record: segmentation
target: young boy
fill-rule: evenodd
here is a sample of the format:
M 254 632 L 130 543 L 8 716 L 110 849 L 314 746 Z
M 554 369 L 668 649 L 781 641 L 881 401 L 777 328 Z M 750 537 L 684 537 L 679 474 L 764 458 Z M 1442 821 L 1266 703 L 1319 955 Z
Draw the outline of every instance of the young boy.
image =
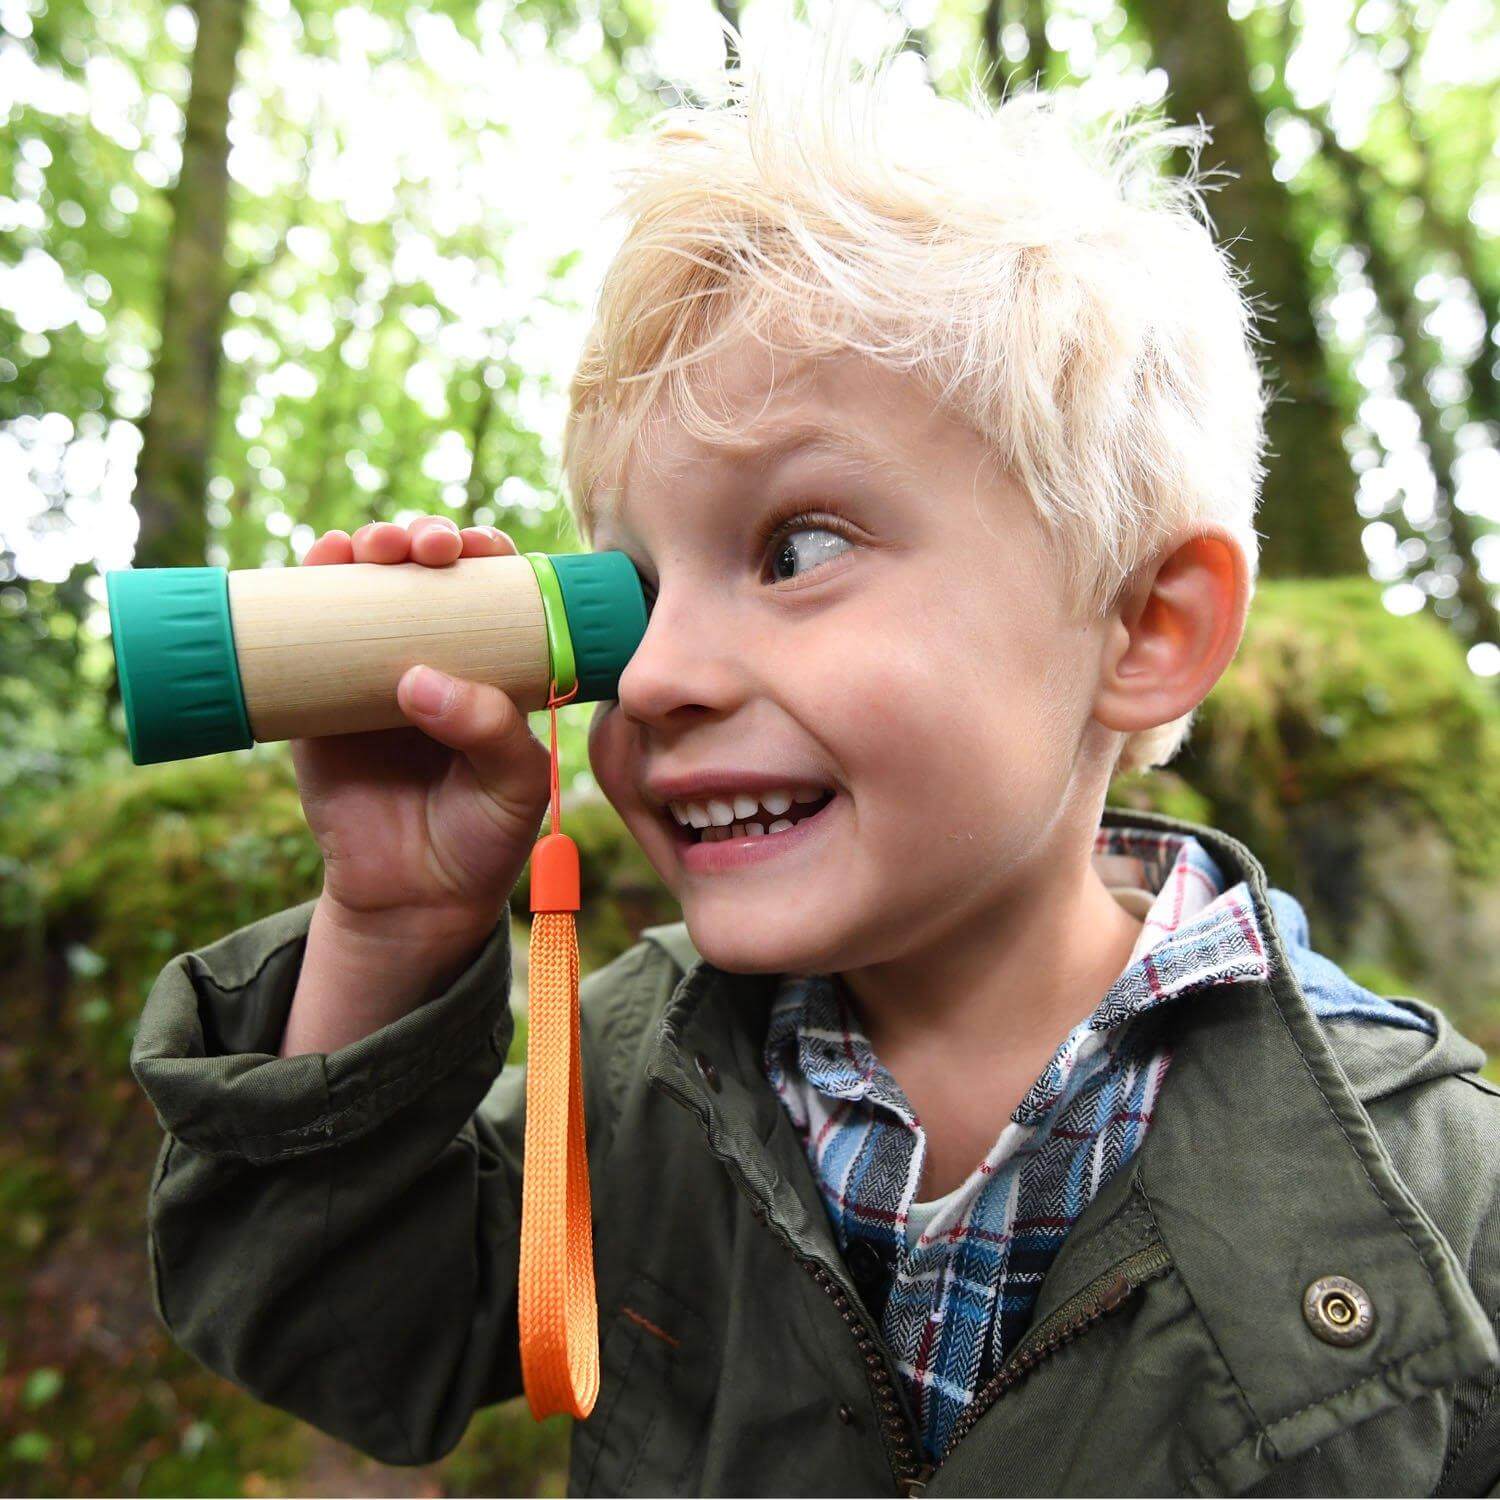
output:
M 581 1012 L 603 1377 L 596 1408 L 574 1431 L 570 1491 L 591 1494 L 1479 1494 L 1500 1483 L 1498 1093 L 1475 1074 L 1484 1056 L 1424 1002 L 1371 995 L 1310 947 L 1304 912 L 1240 843 L 1211 827 L 1105 805 L 1111 775 L 1167 761 L 1239 645 L 1255 575 L 1263 396 L 1244 299 L 1181 179 L 1153 178 L 1140 159 L 1185 135 L 1130 126 L 1090 145 L 1046 97 L 941 106 L 886 66 L 856 85 L 836 50 L 816 83 L 768 65 L 733 108 L 672 111 L 630 188 L 628 221 L 573 388 L 565 461 L 583 535 L 632 556 L 654 602 L 646 635 L 590 731 L 595 776 L 684 910 L 583 983 Z M 300 793 L 327 865 L 323 894 L 170 963 L 149 995 L 133 1063 L 168 1132 L 149 1200 L 153 1285 L 167 1327 L 212 1369 L 391 1464 L 446 1453 L 478 1407 L 520 1393 L 516 1300 L 525 1085 L 503 1062 L 511 1036 L 509 895 L 542 828 L 549 757 L 504 693 L 413 666 L 399 692 L 413 729 L 295 744 Z M 431 516 L 320 537 L 303 563 L 420 562 L 514 549 L 505 535 Z

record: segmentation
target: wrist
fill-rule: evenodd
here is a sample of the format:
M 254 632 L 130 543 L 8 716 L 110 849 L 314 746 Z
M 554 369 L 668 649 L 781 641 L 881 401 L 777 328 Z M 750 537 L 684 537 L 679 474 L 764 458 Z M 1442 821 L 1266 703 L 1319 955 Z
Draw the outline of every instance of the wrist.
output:
M 346 905 L 325 889 L 319 897 L 312 919 L 327 941 L 361 952 L 383 953 L 400 961 L 404 956 L 413 962 L 425 962 L 464 946 L 477 946 L 485 940 L 505 911 L 505 901 L 486 908 L 409 906 L 362 908 Z
M 493 912 L 425 908 L 351 909 L 326 896 L 320 897 L 310 920 L 300 977 L 280 1049 L 283 1057 L 306 1052 L 330 1052 L 375 1032 L 442 994 L 474 962 L 503 914 L 504 906 Z

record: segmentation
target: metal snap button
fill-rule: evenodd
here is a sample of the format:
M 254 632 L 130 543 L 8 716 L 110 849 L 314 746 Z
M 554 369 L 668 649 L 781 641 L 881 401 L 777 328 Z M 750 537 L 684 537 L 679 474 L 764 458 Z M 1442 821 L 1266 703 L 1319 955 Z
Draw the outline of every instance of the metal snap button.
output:
M 715 1065 L 704 1053 L 700 1052 L 695 1055 L 695 1063 L 701 1075 L 710 1088 L 717 1092 L 721 1091 L 721 1080 Z
M 1303 1314 L 1308 1325 L 1319 1338 L 1331 1344 L 1345 1346 L 1357 1344 L 1365 1340 L 1373 1330 L 1375 1319 L 1373 1304 L 1364 1288 L 1348 1278 L 1334 1275 L 1317 1278 L 1307 1287 L 1303 1300 Z

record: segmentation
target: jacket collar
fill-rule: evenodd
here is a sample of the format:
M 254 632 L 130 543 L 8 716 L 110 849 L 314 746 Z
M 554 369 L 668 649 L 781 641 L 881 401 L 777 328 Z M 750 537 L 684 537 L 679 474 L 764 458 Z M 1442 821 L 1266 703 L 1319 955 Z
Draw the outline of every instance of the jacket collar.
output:
M 1218 1481 L 1231 1490 L 1355 1421 L 1487 1368 L 1500 1356 L 1492 1330 L 1451 1249 L 1401 1179 L 1300 989 L 1260 864 L 1243 844 L 1216 829 L 1155 813 L 1106 806 L 1101 822 L 1192 833 L 1231 876 L 1247 881 L 1268 947 L 1267 976 L 1223 985 L 1163 1017 L 1175 1056 L 1151 1128 L 1131 1165 L 1112 1179 L 1078 1219 L 1044 1282 L 1033 1325 L 1135 1252 L 1161 1244 L 1243 1396 L 1244 1441 L 1219 1455 Z M 678 984 L 664 1013 L 647 1078 L 698 1116 L 710 1148 L 790 1249 L 819 1263 L 858 1304 L 860 1297 L 837 1250 L 814 1179 L 786 1115 L 762 1074 L 761 1053 L 776 976 L 730 974 L 698 958 Z M 1375 1331 L 1358 1347 L 1337 1347 L 1313 1337 L 1301 1312 L 1303 1293 L 1312 1280 L 1343 1275 L 1366 1289 L 1375 1307 Z M 1405 1067 L 1367 1069 L 1362 1091 L 1387 1092 L 1407 1079 L 1474 1065 L 1472 1045 L 1442 1024 L 1435 1039 L 1415 1032 Z M 707 1087 L 698 1059 L 712 1063 L 719 1087 Z

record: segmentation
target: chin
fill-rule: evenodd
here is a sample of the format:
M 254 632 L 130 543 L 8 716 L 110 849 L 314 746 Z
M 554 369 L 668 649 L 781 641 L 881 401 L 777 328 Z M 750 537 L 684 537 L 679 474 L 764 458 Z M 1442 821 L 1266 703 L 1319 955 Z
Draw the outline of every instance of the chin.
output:
M 829 956 L 828 945 L 794 929 L 784 930 L 780 925 L 748 921 L 743 910 L 732 910 L 718 917 L 683 908 L 689 936 L 702 957 L 719 969 L 736 974 L 777 974 L 787 972 L 813 973 L 825 972 Z

